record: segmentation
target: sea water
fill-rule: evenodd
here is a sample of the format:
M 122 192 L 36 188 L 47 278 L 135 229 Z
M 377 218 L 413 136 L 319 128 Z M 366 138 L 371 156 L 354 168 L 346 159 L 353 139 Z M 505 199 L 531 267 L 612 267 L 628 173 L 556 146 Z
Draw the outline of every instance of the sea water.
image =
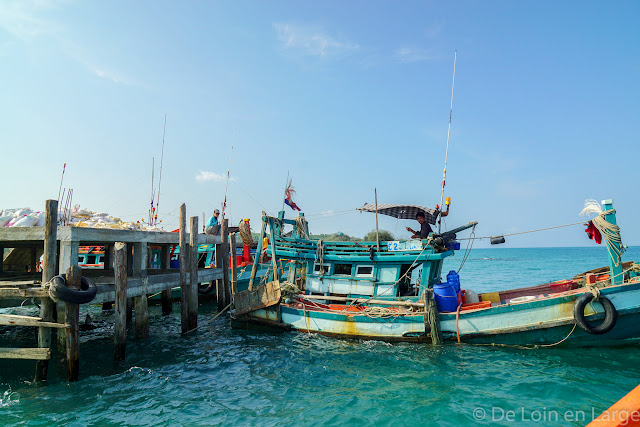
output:
M 216 307 L 204 305 L 200 307 L 198 331 L 187 336 L 180 336 L 179 304 L 171 316 L 161 316 L 159 306 L 150 307 L 150 339 L 135 341 L 130 330 L 125 364 L 113 366 L 113 312 L 102 312 L 99 307 L 81 307 L 81 319 L 89 312 L 97 329 L 81 333 L 79 382 L 67 384 L 56 373 L 55 353 L 51 364 L 49 385 L 39 387 L 32 382 L 35 362 L 0 360 L 0 425 L 8 425 L 342 425 L 382 425 L 429 424 L 458 426 L 479 423 L 505 425 L 584 425 L 637 385 L 640 377 L 640 352 L 637 345 L 614 348 L 569 349 L 565 348 L 527 349 L 449 344 L 435 348 L 425 344 L 391 344 L 374 341 L 342 340 L 296 332 L 248 331 L 230 329 L 228 318 L 212 319 Z M 539 284 L 568 277 L 607 264 L 606 248 L 485 249 L 472 250 L 460 271 L 461 288 L 484 292 Z M 0 328 L 1 346 L 33 347 L 36 341 L 33 328 Z M 464 249 L 446 261 L 442 277 L 450 270 L 458 270 L 464 256 Z M 35 315 L 39 312 L 33 306 L 0 310 L 4 313 Z M 633 247 L 625 255 L 624 260 L 640 260 L 640 248 Z

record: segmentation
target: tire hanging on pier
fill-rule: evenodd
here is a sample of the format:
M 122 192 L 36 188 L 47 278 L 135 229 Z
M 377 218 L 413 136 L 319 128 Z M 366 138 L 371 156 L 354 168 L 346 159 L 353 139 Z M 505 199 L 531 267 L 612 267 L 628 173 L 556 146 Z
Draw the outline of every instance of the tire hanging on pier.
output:
M 74 289 L 67 287 L 66 280 L 66 276 L 63 274 L 53 277 L 50 282 L 49 291 L 50 298 L 56 301 L 62 301 L 75 304 L 83 304 L 91 302 L 96 297 L 97 289 L 95 283 L 88 278 L 84 276 L 81 277 L 81 284 L 80 289 Z
M 617 319 L 617 311 L 612 303 L 609 299 L 602 295 L 598 298 L 598 302 L 603 306 L 605 314 L 605 320 L 599 325 L 594 327 L 588 323 L 585 317 L 584 311 L 587 305 L 593 300 L 594 296 L 591 292 L 585 292 L 576 299 L 573 310 L 574 319 L 579 327 L 589 333 L 597 335 L 604 334 L 610 331 L 615 326 Z

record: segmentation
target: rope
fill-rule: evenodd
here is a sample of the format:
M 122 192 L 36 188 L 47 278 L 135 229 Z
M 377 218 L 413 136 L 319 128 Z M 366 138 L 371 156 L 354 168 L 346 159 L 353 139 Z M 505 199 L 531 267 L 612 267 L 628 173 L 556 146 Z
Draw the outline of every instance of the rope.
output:
M 466 261 L 467 260 L 471 250 L 474 242 L 475 232 L 476 225 L 474 225 L 470 234 L 471 237 L 468 242 L 467 245 L 463 259 L 460 266 L 458 270 L 458 274 L 460 272 Z
M 622 244 L 620 232 L 620 227 L 607 221 L 605 218 L 608 215 L 617 213 L 614 208 L 603 212 L 599 203 L 593 199 L 587 199 L 585 202 L 585 206 L 580 213 L 581 216 L 588 215 L 594 213 L 598 215 L 591 220 L 593 224 L 600 232 L 604 237 L 607 243 L 607 246 L 610 257 L 614 260 L 614 266 L 616 267 L 620 266 L 622 254 L 625 250 Z
M 571 226 L 584 224 L 584 221 L 562 225 L 544 228 L 538 229 L 519 232 L 506 234 L 502 234 L 499 236 L 510 236 L 530 233 L 549 230 L 559 228 Z M 458 238 L 455 240 L 469 240 L 473 239 L 478 240 L 485 239 L 489 239 L 493 237 L 498 237 L 496 236 L 485 236 L 483 237 Z
M 296 224 L 296 229 L 299 237 L 305 239 L 309 239 L 309 237 L 306 230 L 307 230 L 307 222 L 304 216 L 297 216 L 295 220 Z
M 240 236 L 244 244 L 248 246 L 252 244 L 253 242 L 253 238 L 251 235 L 250 230 L 248 225 L 245 221 L 241 221 L 240 225 L 239 226 L 239 230 Z
M 228 305 L 221 311 L 214 316 L 209 323 L 209 324 L 216 320 L 219 316 L 229 309 L 233 303 L 231 303 Z M 183 335 L 189 334 L 189 333 L 194 331 L 198 329 L 198 328 L 203 325 L 199 325 L 194 328 L 185 332 Z

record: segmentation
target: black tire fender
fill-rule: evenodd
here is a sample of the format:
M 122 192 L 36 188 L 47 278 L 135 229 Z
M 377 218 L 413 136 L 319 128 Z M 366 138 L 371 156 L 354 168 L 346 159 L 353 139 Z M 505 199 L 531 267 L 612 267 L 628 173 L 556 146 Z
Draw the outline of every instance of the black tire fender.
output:
M 576 324 L 582 329 L 589 333 L 597 335 L 604 334 L 610 331 L 615 326 L 617 319 L 617 311 L 611 301 L 607 297 L 600 295 L 598 302 L 603 306 L 605 314 L 605 319 L 599 326 L 591 326 L 586 320 L 584 312 L 586 305 L 592 301 L 594 297 L 592 293 L 586 292 L 581 295 L 576 299 L 573 310 L 573 313 Z
M 62 301 L 77 304 L 83 304 L 91 302 L 96 297 L 97 289 L 95 283 L 88 278 L 84 276 L 81 277 L 81 285 L 80 289 L 72 289 L 66 286 L 66 278 L 64 274 L 53 277 L 50 281 L 49 292 L 50 297 L 55 301 Z
M 215 286 L 215 282 L 211 283 L 201 284 L 198 284 L 198 293 L 201 294 L 208 294 L 212 292 Z

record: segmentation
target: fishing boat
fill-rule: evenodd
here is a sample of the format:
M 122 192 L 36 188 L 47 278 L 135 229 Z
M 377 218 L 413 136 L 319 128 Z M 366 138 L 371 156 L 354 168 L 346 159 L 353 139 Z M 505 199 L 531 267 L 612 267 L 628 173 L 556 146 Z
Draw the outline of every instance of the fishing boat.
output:
M 592 221 L 605 237 L 609 255 L 609 267 L 564 280 L 531 287 L 479 294 L 459 289 L 460 277 L 452 270 L 443 282 L 443 261 L 461 247 L 457 235 L 466 229 L 474 229 L 477 223 L 473 222 L 446 232 L 432 233 L 425 239 L 383 242 L 327 242 L 310 238 L 307 223 L 302 213 L 296 219 L 285 219 L 282 211 L 277 217 L 263 216 L 262 236 L 269 229 L 271 237 L 269 252 L 274 257 L 271 271 L 261 283 L 251 276 L 247 287 L 234 295 L 233 326 L 260 324 L 286 329 L 349 338 L 438 343 L 446 341 L 486 344 L 550 346 L 557 345 L 606 345 L 634 341 L 640 336 L 640 266 L 631 262 L 623 264 L 621 257 L 623 250 L 612 200 L 605 200 L 601 211 Z M 385 205 L 378 213 L 406 219 L 414 218 L 417 211 L 423 212 L 430 223 L 434 225 L 439 211 L 420 206 L 406 205 Z M 288 259 L 288 273 L 284 282 L 272 274 L 278 270 L 277 259 Z M 293 228 L 288 234 L 284 228 Z

